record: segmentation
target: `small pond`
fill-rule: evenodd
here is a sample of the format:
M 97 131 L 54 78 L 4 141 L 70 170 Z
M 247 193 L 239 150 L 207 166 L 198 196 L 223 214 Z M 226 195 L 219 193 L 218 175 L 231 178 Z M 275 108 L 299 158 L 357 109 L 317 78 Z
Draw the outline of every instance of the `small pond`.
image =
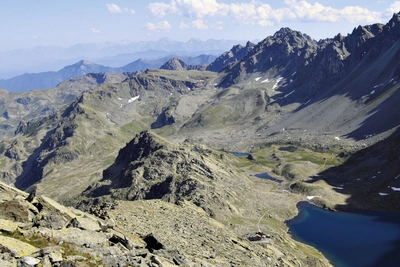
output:
M 250 155 L 247 153 L 241 153 L 231 152 L 232 155 L 238 157 L 246 157 Z
M 260 173 L 258 174 L 253 175 L 258 178 L 267 179 L 275 182 L 280 184 L 284 181 L 273 177 L 269 175 L 267 174 L 269 173 Z
M 322 252 L 332 265 L 341 267 L 354 266 L 360 267 L 367 266 L 400 266 L 400 213 L 369 211 L 345 212 L 332 212 L 317 207 L 306 202 L 300 202 L 298 205 L 299 214 L 291 220 L 286 222 L 294 239 L 310 245 Z

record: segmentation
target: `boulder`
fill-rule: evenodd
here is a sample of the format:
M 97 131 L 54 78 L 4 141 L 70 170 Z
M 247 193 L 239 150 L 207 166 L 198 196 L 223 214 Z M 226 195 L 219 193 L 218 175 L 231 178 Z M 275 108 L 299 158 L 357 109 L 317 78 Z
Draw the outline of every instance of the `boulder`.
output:
M 15 200 L 9 200 L 11 201 L 7 201 L 0 203 L 0 218 L 14 221 L 19 222 L 25 222 L 32 221 L 34 215 L 30 209 L 30 205 L 23 201 Z
M 8 220 L 0 219 L 0 231 L 5 232 L 12 233 L 17 230 L 17 229 L 19 226 L 20 225 L 16 222 Z
M 0 234 L 0 250 L 2 251 L 11 253 L 12 256 L 16 258 L 22 258 L 22 257 L 34 255 L 40 251 L 39 249 L 27 243 L 18 240 L 13 238 L 2 236 Z

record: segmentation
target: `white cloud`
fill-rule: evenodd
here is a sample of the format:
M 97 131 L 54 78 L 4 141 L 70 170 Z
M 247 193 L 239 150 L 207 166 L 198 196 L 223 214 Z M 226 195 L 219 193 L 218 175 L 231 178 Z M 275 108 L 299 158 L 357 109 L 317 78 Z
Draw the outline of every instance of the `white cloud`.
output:
M 364 8 L 357 6 L 347 6 L 342 9 L 335 9 L 331 7 L 322 5 L 317 2 L 313 5 L 304 0 L 285 0 L 285 2 L 289 7 L 290 11 L 294 14 L 294 18 L 301 21 L 333 22 L 345 21 L 354 22 L 360 21 L 369 22 L 375 22 L 380 20 L 380 13 L 371 11 L 366 8 Z
M 118 5 L 114 4 L 106 4 L 107 8 L 108 8 L 109 12 L 114 13 L 128 13 L 135 14 L 135 11 L 133 9 L 125 8 L 120 8 Z
M 169 13 L 179 14 L 187 17 L 194 18 L 201 18 L 205 16 L 211 16 L 215 15 L 224 11 L 228 5 L 224 4 L 220 4 L 215 0 L 171 0 L 169 4 L 166 4 L 162 2 L 157 2 L 149 4 L 148 7 L 153 15 L 161 17 Z
M 163 21 L 156 24 L 151 23 L 147 23 L 145 26 L 146 29 L 153 31 L 169 31 L 171 28 L 171 26 L 168 21 Z
M 189 24 L 186 24 L 182 22 L 180 24 L 179 28 L 182 29 L 192 28 L 199 29 L 208 29 L 208 26 L 205 24 L 204 24 L 203 20 L 199 19 L 193 21 Z
M 92 28 L 90 29 L 92 33 L 100 33 L 100 30 L 99 30 L 95 28 Z
M 228 16 L 239 22 L 246 23 L 246 24 L 255 20 L 253 19 L 257 16 L 256 7 L 253 3 L 242 3 L 240 4 L 231 4 L 229 7 L 228 12 Z
M 312 21 L 319 22 L 337 22 L 341 21 L 358 22 L 373 22 L 380 21 L 382 14 L 378 12 L 374 12 L 359 6 L 347 6 L 341 9 L 336 9 L 329 6 L 325 6 L 317 2 L 312 4 L 305 0 L 284 0 L 286 7 L 274 9 L 270 5 L 261 3 L 260 1 L 253 0 L 249 3 L 238 3 L 228 4 L 214 0 L 169 0 L 169 3 L 161 2 L 155 2 L 148 5 L 148 7 L 154 16 L 162 17 L 171 14 L 176 14 L 190 18 L 202 19 L 206 17 L 228 17 L 237 23 L 246 24 L 250 24 L 257 23 L 262 26 L 270 26 L 283 21 L 291 21 L 308 22 Z M 400 1 L 392 3 L 391 10 L 400 9 Z M 189 27 L 191 25 L 181 24 L 181 27 Z
M 388 12 L 392 13 L 396 13 L 400 12 L 400 1 L 396 1 L 394 2 L 393 2 L 390 6 L 388 10 Z

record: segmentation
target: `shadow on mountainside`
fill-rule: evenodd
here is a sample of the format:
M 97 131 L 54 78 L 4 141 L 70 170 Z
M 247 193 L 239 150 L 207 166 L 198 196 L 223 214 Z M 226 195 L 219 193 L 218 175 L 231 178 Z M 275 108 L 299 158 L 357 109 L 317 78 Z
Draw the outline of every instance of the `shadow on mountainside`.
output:
M 35 184 L 40 181 L 43 177 L 43 167 L 45 164 L 43 161 L 40 165 L 37 160 L 39 156 L 42 151 L 47 145 L 47 141 L 50 136 L 54 133 L 56 129 L 52 129 L 46 133 L 46 135 L 42 138 L 40 146 L 34 150 L 34 151 L 22 164 L 23 171 L 16 179 L 15 186 L 19 189 L 24 190 Z
M 391 90 L 395 90 L 386 100 L 382 102 L 376 107 L 368 112 L 368 117 L 357 127 L 358 128 L 346 136 L 357 140 L 361 140 L 374 135 L 385 132 L 396 127 L 400 125 L 400 117 L 397 115 L 400 114 L 400 107 L 399 103 L 400 97 L 400 93 L 399 86 Z
M 396 191 L 400 190 L 400 127 L 389 137 L 371 146 L 358 151 L 351 155 L 342 165 L 330 168 L 322 172 L 317 179 L 323 179 L 329 184 L 337 188 L 337 192 L 351 195 L 347 200 L 347 205 L 337 205 L 336 208 L 343 210 L 365 209 L 370 210 L 377 210 L 400 211 L 400 193 Z

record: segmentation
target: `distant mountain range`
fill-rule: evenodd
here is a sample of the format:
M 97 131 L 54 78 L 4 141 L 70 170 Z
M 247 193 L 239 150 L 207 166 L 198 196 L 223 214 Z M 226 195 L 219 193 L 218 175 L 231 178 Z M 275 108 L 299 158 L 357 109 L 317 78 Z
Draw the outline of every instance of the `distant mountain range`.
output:
M 220 40 L 210 39 L 205 41 L 198 39 L 191 39 L 186 42 L 175 41 L 168 38 L 162 38 L 157 41 L 144 41 L 132 42 L 128 41 L 120 42 L 110 42 L 94 44 L 79 44 L 69 47 L 59 47 L 55 46 L 47 47 L 40 46 L 29 49 L 22 49 L 0 52 L 0 78 L 7 79 L 25 73 L 35 73 L 49 71 L 55 71 L 80 60 L 86 60 L 113 67 L 123 66 L 140 58 L 153 59 L 176 56 L 195 56 L 203 54 L 219 55 L 228 50 L 233 46 L 247 41 L 243 40 Z
M 3 88 L 10 92 L 22 92 L 36 89 L 36 90 L 55 87 L 61 82 L 66 80 L 91 73 L 117 73 L 134 72 L 151 68 L 158 68 L 171 58 L 166 57 L 165 58 L 153 59 L 139 59 L 124 66 L 115 68 L 101 65 L 85 60 L 81 60 L 75 64 L 67 66 L 58 71 L 52 71 L 37 73 L 27 73 L 8 79 L 4 79 L 0 80 L 0 88 Z M 216 57 L 212 55 L 202 55 L 195 57 L 190 57 L 184 56 L 180 58 L 192 65 L 197 65 L 208 64 L 214 61 Z

